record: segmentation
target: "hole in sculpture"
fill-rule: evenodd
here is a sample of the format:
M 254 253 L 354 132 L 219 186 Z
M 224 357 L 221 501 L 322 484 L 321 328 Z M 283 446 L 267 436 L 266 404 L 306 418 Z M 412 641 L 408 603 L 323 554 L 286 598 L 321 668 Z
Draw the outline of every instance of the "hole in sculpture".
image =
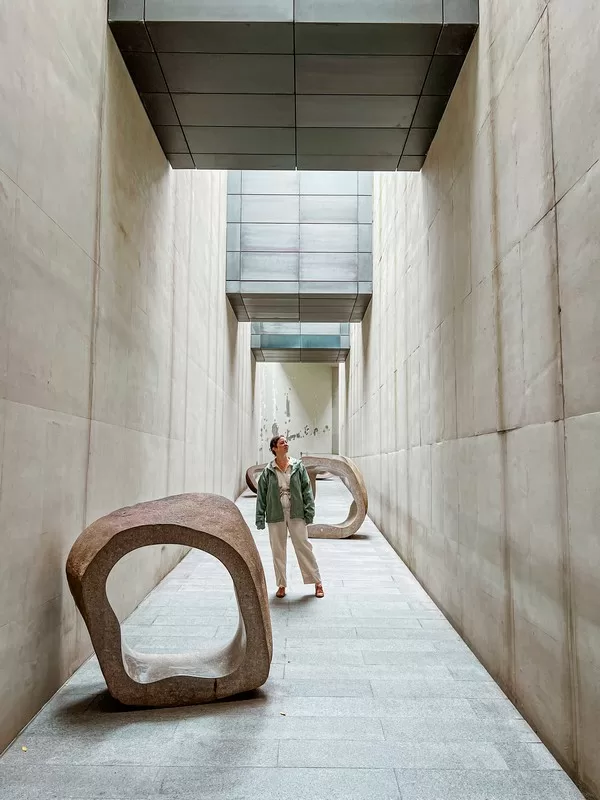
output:
M 121 622 L 121 643 L 124 667 L 130 678 L 140 683 L 151 683 L 171 677 L 182 676 L 221 678 L 234 672 L 244 660 L 246 647 L 246 633 L 232 578 L 222 563 L 209 553 L 193 549 L 152 591 L 152 576 L 157 574 L 157 562 L 164 573 L 187 549 L 176 545 L 153 545 L 140 548 L 124 556 L 111 570 L 106 584 L 108 600 Z M 128 586 L 145 584 L 151 592 L 131 614 L 131 600 L 128 596 Z
M 354 500 L 344 481 L 339 476 L 327 475 L 327 477 L 317 479 L 317 494 L 315 504 L 315 524 L 343 525 L 349 518 Z

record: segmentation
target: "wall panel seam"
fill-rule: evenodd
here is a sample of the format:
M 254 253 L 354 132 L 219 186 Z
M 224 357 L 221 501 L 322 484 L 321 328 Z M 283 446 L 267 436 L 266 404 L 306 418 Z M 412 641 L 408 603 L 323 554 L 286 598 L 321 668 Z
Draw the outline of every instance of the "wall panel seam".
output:
M 571 566 L 570 541 L 569 488 L 567 465 L 568 450 L 567 445 L 565 386 L 564 375 L 564 360 L 562 326 L 560 262 L 557 197 L 555 144 L 554 137 L 554 112 L 552 90 L 552 68 L 550 34 L 550 14 L 547 6 L 545 10 L 548 34 L 546 45 L 548 90 L 549 102 L 551 159 L 552 163 L 552 187 L 554 203 L 554 239 L 556 266 L 556 289 L 557 293 L 561 415 L 563 421 L 561 439 L 560 462 L 563 472 L 561 484 L 561 536 L 563 579 L 563 589 L 567 630 L 568 665 L 572 738 L 572 758 L 574 771 L 578 778 L 582 779 L 582 768 L 580 762 L 579 724 L 580 716 L 579 668 L 578 664 L 576 619 L 573 604 L 572 570 Z

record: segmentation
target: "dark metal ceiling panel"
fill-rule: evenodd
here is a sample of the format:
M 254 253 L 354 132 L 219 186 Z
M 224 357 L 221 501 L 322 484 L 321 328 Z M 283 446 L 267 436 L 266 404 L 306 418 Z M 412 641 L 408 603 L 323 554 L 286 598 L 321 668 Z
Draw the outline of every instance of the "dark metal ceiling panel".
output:
M 373 171 L 414 170 L 421 167 L 478 26 L 478 0 L 215 0 L 109 0 L 109 24 L 161 143 L 174 168 L 249 170 Z

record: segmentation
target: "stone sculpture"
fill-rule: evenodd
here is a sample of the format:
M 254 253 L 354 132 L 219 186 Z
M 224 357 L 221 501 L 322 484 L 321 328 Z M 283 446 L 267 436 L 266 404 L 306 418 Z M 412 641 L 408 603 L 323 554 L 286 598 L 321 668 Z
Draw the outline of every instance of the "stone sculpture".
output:
M 257 486 L 260 475 L 265 468 L 266 464 L 259 465 L 254 465 L 248 468 L 246 472 L 246 483 L 251 492 L 255 494 L 257 493 Z
M 259 465 L 254 465 L 248 468 L 246 472 L 246 483 L 249 489 L 255 494 L 257 493 L 257 486 L 260 475 L 267 465 L 268 464 L 263 464 Z M 314 497 L 316 497 L 316 478 L 320 471 L 306 467 Z
M 338 525 L 322 523 L 314 523 L 308 526 L 308 537 L 313 538 L 326 538 L 330 539 L 345 538 L 351 536 L 358 531 L 365 520 L 368 508 L 368 499 L 366 487 L 363 477 L 357 466 L 349 459 L 343 456 L 335 455 L 320 456 L 303 456 L 303 462 L 307 468 L 320 473 L 328 472 L 341 478 L 353 497 L 348 516 L 345 521 Z
M 169 706 L 205 703 L 258 688 L 268 679 L 272 655 L 272 632 L 265 578 L 259 554 L 249 529 L 235 504 L 223 497 L 207 494 L 186 494 L 145 503 L 116 511 L 100 519 L 87 528 L 74 543 L 67 561 L 67 577 L 72 594 L 88 628 L 110 694 L 123 704 L 141 706 Z M 232 577 L 240 616 L 237 631 L 231 642 L 214 652 L 200 652 L 175 655 L 137 653 L 122 642 L 121 627 L 106 595 L 106 581 L 114 565 L 129 552 L 145 546 L 157 544 L 174 544 L 194 547 L 212 555 L 221 561 Z

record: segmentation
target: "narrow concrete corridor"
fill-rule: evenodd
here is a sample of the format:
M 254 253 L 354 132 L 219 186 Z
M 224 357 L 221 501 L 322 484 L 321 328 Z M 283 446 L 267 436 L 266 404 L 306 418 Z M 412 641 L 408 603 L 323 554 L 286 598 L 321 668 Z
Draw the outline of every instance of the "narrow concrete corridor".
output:
M 254 530 L 255 498 L 248 493 L 237 502 L 257 540 L 267 573 L 274 633 L 274 658 L 269 680 L 262 689 L 244 698 L 201 707 L 132 711 L 116 707 L 107 694 L 95 658 L 86 663 L 39 714 L 0 760 L 0 799 L 7 800 L 145 800 L 156 797 L 189 797 L 225 800 L 495 800 L 573 800 L 582 796 L 443 616 L 369 519 L 352 540 L 314 542 L 327 593 L 325 600 L 317 600 L 301 582 L 295 559 L 290 555 L 289 595 L 283 602 L 273 599 L 274 585 L 267 534 Z M 194 551 L 142 603 L 125 625 L 126 639 L 140 649 L 168 651 L 212 646 L 232 633 L 238 616 L 229 577 L 212 557 Z M 341 521 L 347 510 L 350 497 L 340 481 L 318 481 L 317 520 Z

